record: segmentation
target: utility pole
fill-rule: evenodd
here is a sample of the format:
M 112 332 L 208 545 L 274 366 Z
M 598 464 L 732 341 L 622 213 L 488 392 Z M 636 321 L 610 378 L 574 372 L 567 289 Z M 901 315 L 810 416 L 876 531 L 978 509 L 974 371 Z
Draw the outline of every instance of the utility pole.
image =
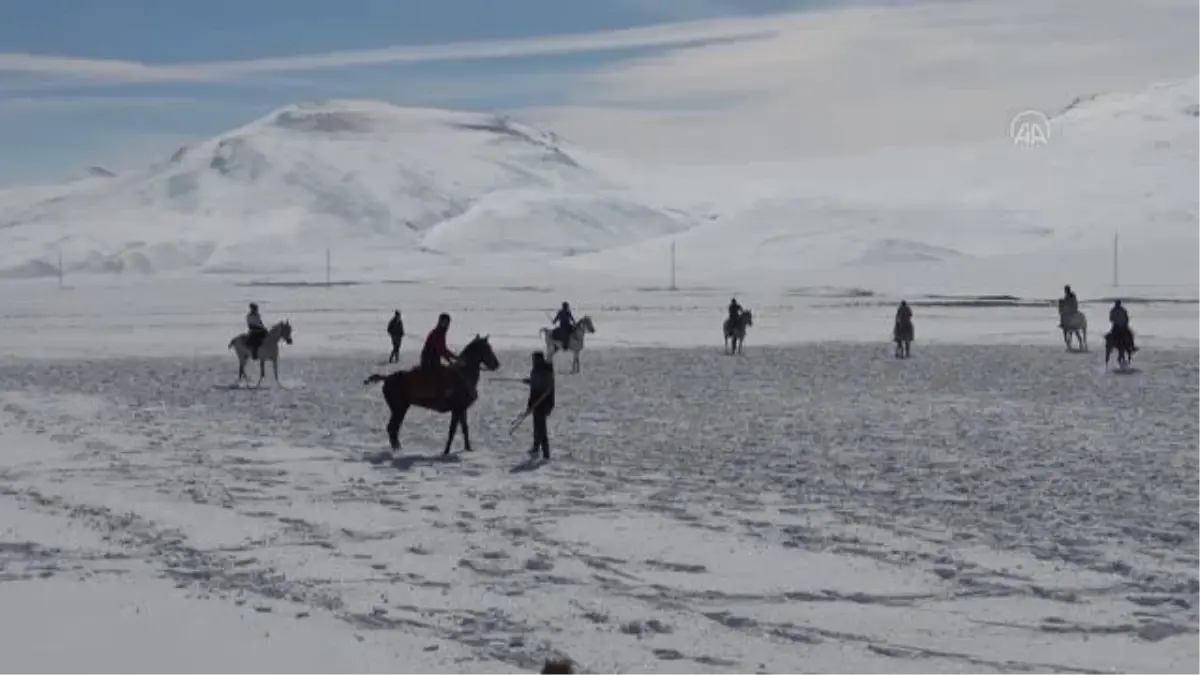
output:
M 673 239 L 670 244 L 670 291 L 677 291 L 676 282 L 676 245 Z
M 1112 284 L 1114 289 L 1119 287 L 1119 234 L 1115 230 L 1113 238 L 1112 271 Z

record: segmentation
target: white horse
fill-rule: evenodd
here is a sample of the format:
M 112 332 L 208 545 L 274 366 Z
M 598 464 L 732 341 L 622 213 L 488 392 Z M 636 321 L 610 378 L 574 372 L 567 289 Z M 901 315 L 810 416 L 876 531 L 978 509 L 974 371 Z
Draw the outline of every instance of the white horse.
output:
M 576 323 L 565 345 L 554 339 L 553 329 L 545 328 L 540 329 L 540 334 L 545 342 L 545 353 L 548 360 L 552 360 L 556 351 L 571 351 L 573 355 L 571 373 L 580 373 L 580 353 L 584 347 L 584 335 L 595 332 L 594 324 L 588 315 L 584 315 Z
M 1060 300 L 1059 306 L 1060 326 L 1063 332 L 1064 341 L 1068 350 L 1072 350 L 1071 336 L 1075 336 L 1079 344 L 1079 351 L 1088 352 L 1087 337 L 1087 321 L 1085 315 L 1076 308 L 1073 313 L 1068 311 Z
M 753 326 L 752 314 L 750 310 L 743 309 L 739 315 L 739 319 L 734 326 L 733 320 L 727 317 L 723 323 L 723 332 L 725 340 L 725 353 L 729 355 L 742 353 L 747 327 Z
M 279 384 L 278 368 L 279 344 L 281 340 L 292 345 L 292 328 L 290 322 L 286 320 L 274 325 L 270 328 L 258 349 L 258 358 L 260 365 L 260 378 L 254 386 L 258 388 L 265 376 L 265 365 L 268 360 L 272 363 L 275 382 Z M 245 366 L 251 357 L 251 351 L 248 345 L 248 333 L 243 333 L 233 338 L 227 347 L 234 349 L 239 363 L 238 381 L 234 384 L 240 384 L 241 380 L 250 381 L 245 371 Z

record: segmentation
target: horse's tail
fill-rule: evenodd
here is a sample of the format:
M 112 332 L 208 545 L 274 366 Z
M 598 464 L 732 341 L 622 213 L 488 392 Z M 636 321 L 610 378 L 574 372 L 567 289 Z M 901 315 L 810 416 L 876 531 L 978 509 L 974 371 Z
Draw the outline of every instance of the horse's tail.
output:
M 231 349 L 234 348 L 238 338 L 236 337 L 232 339 L 228 345 L 227 349 Z
M 377 374 L 372 374 L 363 381 L 364 386 L 367 385 L 378 382 L 382 382 L 386 380 L 388 376 Z

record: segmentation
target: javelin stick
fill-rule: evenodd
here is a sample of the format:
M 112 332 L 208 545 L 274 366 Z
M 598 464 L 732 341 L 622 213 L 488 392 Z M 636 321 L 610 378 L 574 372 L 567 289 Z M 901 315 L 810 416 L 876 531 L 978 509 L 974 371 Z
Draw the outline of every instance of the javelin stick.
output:
M 533 405 L 529 407 L 514 419 L 510 426 L 509 434 L 511 437 L 528 416 L 533 409 L 540 405 L 553 390 L 553 386 L 545 392 L 537 399 Z

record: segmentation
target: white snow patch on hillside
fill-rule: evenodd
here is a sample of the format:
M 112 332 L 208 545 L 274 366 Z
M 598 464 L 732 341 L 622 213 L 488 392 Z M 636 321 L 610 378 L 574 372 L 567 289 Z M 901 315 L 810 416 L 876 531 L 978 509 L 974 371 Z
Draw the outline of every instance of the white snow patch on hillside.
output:
M 1072 278 L 1109 276 L 1112 236 L 1119 230 L 1134 259 L 1152 261 L 1138 282 L 1196 287 L 1198 233 L 1197 78 L 1135 92 L 1079 97 L 1052 118 L 1049 143 L 1035 148 L 1016 147 L 1000 128 L 994 144 L 880 151 L 866 156 L 720 167 L 631 165 L 566 143 L 554 135 L 498 115 L 406 108 L 370 101 L 340 101 L 289 106 L 240 128 L 180 151 L 155 167 L 121 176 L 94 176 L 66 185 L 0 191 L 0 277 L 55 276 L 61 249 L 67 274 L 247 274 L 321 279 L 328 248 L 342 277 L 440 277 L 450 273 L 510 279 L 538 266 L 558 280 L 599 276 L 640 285 L 665 282 L 671 241 L 676 245 L 678 278 L 706 284 L 860 285 L 863 274 L 888 287 L 930 283 L 946 293 L 987 270 L 986 292 L 1012 292 L 992 285 L 1034 265 L 1062 268 L 1054 287 Z
M 975 146 L 881 152 L 869 156 L 809 162 L 771 163 L 737 169 L 744 182 L 736 191 L 727 190 L 729 206 L 710 200 L 734 169 L 720 167 L 695 172 L 688 178 L 702 200 L 683 207 L 720 213 L 708 223 L 675 238 L 681 276 L 728 282 L 771 276 L 790 279 L 798 270 L 823 269 L 835 275 L 866 264 L 921 263 L 888 276 L 903 278 L 938 274 L 939 263 L 1022 254 L 1071 257 L 1082 252 L 1104 251 L 1092 261 L 1107 274 L 1113 233 L 1123 232 L 1126 245 L 1150 246 L 1176 260 L 1181 246 L 1188 254 L 1180 267 L 1158 273 L 1196 285 L 1198 235 L 1197 78 L 1156 86 L 1135 95 L 1097 96 L 1052 117 L 1048 144 L 1021 148 L 1004 135 L 994 143 Z M 652 241 L 602 252 L 563 263 L 576 268 L 637 277 L 662 276 L 665 246 Z M 680 190 L 674 178 L 662 181 L 663 190 Z
M 66 266 L 72 272 L 156 272 L 189 268 L 226 272 L 302 267 L 292 259 L 321 254 L 330 244 L 350 252 L 420 251 L 428 234 L 439 249 L 461 247 L 463 252 L 528 247 L 557 251 L 604 247 L 677 231 L 682 227 L 676 218 L 622 197 L 618 184 L 578 163 L 556 136 L 496 115 L 399 107 L 371 101 L 337 101 L 326 103 L 289 106 L 241 128 L 178 152 L 164 163 L 127 176 L 29 193 L 27 200 L 9 194 L 15 205 L 0 222 L 6 244 L 0 268 L 7 277 L 49 273 L 54 267 L 59 245 L 68 252 Z

